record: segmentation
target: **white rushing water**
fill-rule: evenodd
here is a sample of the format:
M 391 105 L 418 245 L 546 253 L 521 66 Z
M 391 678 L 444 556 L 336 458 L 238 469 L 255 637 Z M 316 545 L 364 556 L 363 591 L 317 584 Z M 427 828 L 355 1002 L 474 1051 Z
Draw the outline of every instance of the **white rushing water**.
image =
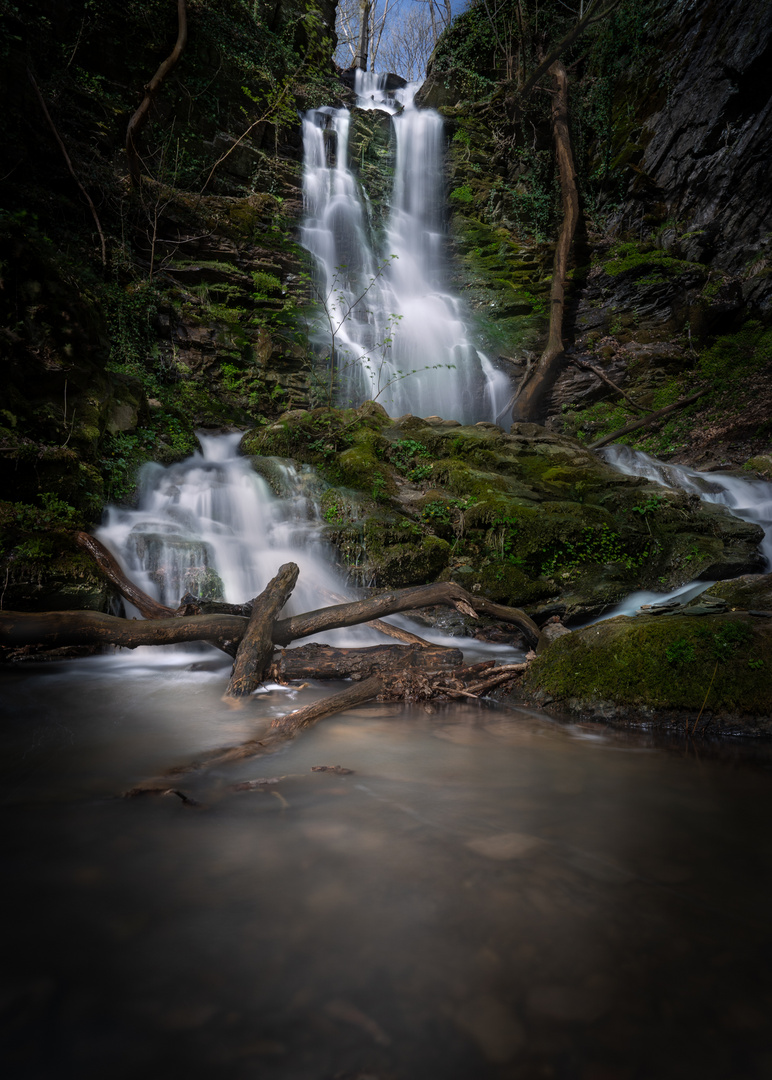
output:
M 764 530 L 764 540 L 759 547 L 768 563 L 772 563 L 772 484 L 758 479 L 746 479 L 718 472 L 705 473 L 680 465 L 662 462 L 641 451 L 636 451 L 620 443 L 598 451 L 605 460 L 625 474 L 644 477 L 667 487 L 678 488 L 697 495 L 705 502 L 723 505 L 735 516 L 758 525 Z
M 299 580 L 287 609 L 288 613 L 311 610 L 350 598 L 350 590 L 335 569 L 335 553 L 321 537 L 320 499 L 322 487 L 312 469 L 270 458 L 273 487 L 238 452 L 241 434 L 199 435 L 201 450 L 184 461 L 168 467 L 150 463 L 142 470 L 137 508 L 109 507 L 97 535 L 117 558 L 127 575 L 148 593 L 173 608 L 186 592 L 240 604 L 259 594 L 284 562 L 293 561 L 300 566 Z M 604 458 L 622 472 L 648 478 L 665 486 L 682 488 L 709 502 L 725 505 L 734 515 L 761 525 L 766 533 L 760 551 L 772 563 L 772 484 L 719 473 L 704 474 L 683 466 L 668 464 L 619 444 L 600 452 Z M 632 612 L 642 605 L 678 598 L 684 602 L 708 588 L 710 581 L 693 582 L 667 594 L 637 591 L 603 617 Z M 365 627 L 335 633 L 338 644 L 383 639 Z
M 202 450 L 184 461 L 168 467 L 152 464 L 145 466 L 140 477 L 140 495 L 137 509 L 110 506 L 97 536 L 113 552 L 127 575 L 149 594 L 175 608 L 185 592 L 241 604 L 259 594 L 284 562 L 296 562 L 300 569 L 298 582 L 285 612 L 289 614 L 312 610 L 344 599 L 345 586 L 334 570 L 334 552 L 320 539 L 321 522 L 313 472 L 272 458 L 270 467 L 281 496 L 275 495 L 266 479 L 254 472 L 248 459 L 237 455 L 241 433 L 217 436 L 198 434 Z
M 320 335 L 323 346 L 329 349 L 334 335 L 336 375 L 335 402 L 347 404 L 375 398 L 392 414 L 438 415 L 468 423 L 496 419 L 505 409 L 511 393 L 509 379 L 473 344 L 460 300 L 443 288 L 443 246 L 444 240 L 443 121 L 436 111 L 414 107 L 415 84 L 387 96 L 384 76 L 358 71 L 356 87 L 359 108 L 380 110 L 390 115 L 396 146 L 396 170 L 386 237 L 379 246 L 374 242 L 366 197 L 349 166 L 349 109 L 326 107 L 310 111 L 303 117 L 305 221 L 300 239 L 316 259 L 321 303 Z
M 641 451 L 634 450 L 622 444 L 615 444 L 599 451 L 599 456 L 623 473 L 646 478 L 666 487 L 681 489 L 696 495 L 704 501 L 725 506 L 735 516 L 758 525 L 764 530 L 764 538 L 759 548 L 770 566 L 772 562 L 772 484 L 758 479 L 746 479 L 724 473 L 704 473 L 681 465 L 665 463 Z M 648 591 L 636 591 L 602 617 L 607 618 L 622 614 L 632 614 L 644 604 L 663 603 L 676 599 L 685 603 L 704 592 L 714 582 L 708 581 L 694 581 L 665 594 Z

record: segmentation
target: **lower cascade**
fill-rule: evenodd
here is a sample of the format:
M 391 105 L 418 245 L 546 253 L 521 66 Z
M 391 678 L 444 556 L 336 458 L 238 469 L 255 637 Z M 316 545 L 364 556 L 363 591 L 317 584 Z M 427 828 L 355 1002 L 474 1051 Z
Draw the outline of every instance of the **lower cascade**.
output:
M 320 538 L 319 502 L 313 498 L 314 475 L 275 458 L 264 463 L 272 481 L 254 471 L 249 460 L 237 453 L 242 434 L 215 435 L 198 434 L 202 450 L 184 461 L 168 467 L 152 464 L 143 469 L 138 508 L 109 507 L 105 522 L 96 535 L 115 554 L 127 575 L 164 604 L 175 607 L 186 592 L 232 603 L 243 603 L 260 593 L 282 563 L 293 561 L 300 567 L 299 579 L 286 613 L 311 610 L 341 600 L 345 586 L 333 570 L 333 552 Z
M 305 220 L 300 239 L 315 258 L 318 273 L 319 339 L 330 350 L 335 401 L 346 406 L 377 398 L 391 414 L 439 415 L 466 423 L 498 420 L 506 410 L 511 397 L 510 379 L 475 347 L 460 300 L 443 289 L 444 204 L 443 173 L 443 121 L 436 111 L 414 107 L 417 83 L 387 95 L 383 75 L 357 71 L 357 107 L 390 113 L 396 147 L 396 164 L 389 219 L 382 241 L 375 241 L 368 201 L 349 166 L 349 109 L 326 107 L 309 111 L 303 119 Z
M 148 465 L 143 470 L 138 508 L 110 507 L 97 536 L 115 554 L 128 576 L 163 603 L 174 608 L 186 592 L 240 604 L 260 593 L 282 563 L 293 561 L 301 568 L 298 582 L 287 608 L 288 615 L 346 600 L 351 590 L 335 568 L 335 551 L 322 538 L 321 496 L 324 486 L 311 468 L 276 458 L 260 458 L 260 473 L 238 452 L 241 434 L 215 435 L 199 434 L 201 451 L 175 466 Z M 606 461 L 624 473 L 645 477 L 665 486 L 685 489 L 706 501 L 724 505 L 733 515 L 762 526 L 765 536 L 760 547 L 768 566 L 772 561 L 772 484 L 718 473 L 706 473 L 663 462 L 620 444 L 599 452 Z M 669 593 L 635 592 L 602 617 L 633 613 L 641 604 L 662 603 L 678 596 L 684 602 L 708 588 L 710 581 L 694 581 Z M 353 640 L 376 639 L 375 632 L 361 626 L 345 635 Z

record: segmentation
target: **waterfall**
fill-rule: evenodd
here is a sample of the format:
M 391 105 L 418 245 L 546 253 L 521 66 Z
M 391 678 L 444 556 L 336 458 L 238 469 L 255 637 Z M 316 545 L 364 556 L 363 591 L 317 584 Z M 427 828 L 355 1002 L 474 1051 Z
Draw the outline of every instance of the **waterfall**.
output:
M 318 268 L 319 341 L 328 351 L 333 345 L 336 403 L 348 405 L 376 398 L 392 414 L 438 415 L 466 423 L 496 420 L 506 408 L 511 392 L 509 380 L 473 343 L 460 300 L 443 289 L 444 208 L 443 155 L 443 121 L 436 111 L 414 107 L 415 83 L 389 97 L 385 89 L 385 76 L 358 71 L 356 77 L 357 107 L 389 113 L 396 146 L 396 165 L 389 219 L 379 251 L 373 243 L 364 194 L 348 166 L 350 114 L 346 108 L 326 107 L 309 111 L 303 118 L 305 220 L 301 234 L 302 243 L 313 254 Z
M 166 467 L 153 463 L 142 467 L 138 508 L 108 507 L 105 522 L 95 534 L 114 553 L 125 573 L 150 595 L 175 608 L 185 592 L 241 604 L 259 594 L 284 562 L 295 561 L 300 569 L 298 583 L 284 612 L 291 614 L 315 609 L 345 599 L 345 586 L 334 570 L 334 553 L 320 538 L 322 523 L 319 516 L 319 483 L 311 470 L 274 459 L 269 460 L 272 484 L 280 490 L 278 498 L 268 481 L 254 471 L 248 459 L 237 455 L 242 433 L 215 436 L 198 433 L 202 450 L 180 463 Z
M 681 465 L 664 463 L 643 452 L 634 450 L 622 444 L 617 444 L 599 451 L 599 455 L 620 471 L 626 474 L 645 477 L 667 487 L 679 488 L 699 496 L 703 501 L 723 505 L 735 516 L 758 525 L 764 530 L 764 538 L 759 548 L 768 562 L 772 565 L 772 483 L 754 479 L 745 479 L 723 473 L 702 473 Z
M 644 477 L 666 487 L 678 488 L 697 495 L 702 501 L 723 505 L 735 516 L 758 525 L 764 529 L 764 538 L 759 548 L 770 566 L 772 562 L 772 484 L 758 479 L 744 479 L 722 473 L 702 473 L 685 466 L 665 463 L 641 451 L 634 450 L 622 444 L 616 444 L 598 451 L 599 456 L 625 474 Z M 622 614 L 633 614 L 643 604 L 660 604 L 677 598 L 682 604 L 699 595 L 711 586 L 712 581 L 695 581 L 665 594 L 648 591 L 636 591 L 602 617 L 609 618 Z

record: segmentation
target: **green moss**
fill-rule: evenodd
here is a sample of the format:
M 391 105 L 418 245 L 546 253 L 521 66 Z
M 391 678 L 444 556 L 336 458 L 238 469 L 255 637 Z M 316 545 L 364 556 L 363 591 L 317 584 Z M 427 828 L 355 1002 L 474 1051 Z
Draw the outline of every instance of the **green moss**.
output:
M 700 356 L 699 365 L 701 372 L 715 383 L 725 384 L 735 382 L 738 377 L 761 369 L 772 362 L 772 328 L 767 327 L 757 320 L 748 320 L 736 333 L 721 336 Z
M 613 246 L 602 262 L 605 273 L 613 277 L 634 272 L 638 276 L 660 277 L 677 275 L 689 270 L 694 270 L 698 265 L 675 257 L 662 250 L 655 249 L 632 242 L 623 242 Z
M 435 536 L 425 536 L 416 544 L 398 544 L 391 546 L 381 559 L 372 564 L 378 585 L 394 588 L 399 588 L 422 584 L 437 579 L 449 562 L 451 548 L 448 542 Z
M 611 702 L 622 706 L 699 710 L 704 704 L 708 710 L 768 714 L 772 691 L 772 628 L 751 619 L 734 616 L 712 616 L 697 618 L 664 616 L 639 618 L 618 617 L 559 638 L 534 662 L 526 677 L 527 690 L 545 692 L 560 700 L 587 703 Z
M 529 577 L 522 568 L 504 559 L 496 559 L 481 568 L 475 575 L 475 582 L 480 584 L 482 595 L 496 602 L 517 607 L 531 606 L 555 594 L 554 583 Z
M 453 203 L 470 204 L 474 202 L 474 194 L 469 184 L 465 184 L 451 190 L 448 197 Z
M 706 596 L 712 596 L 721 598 L 727 601 L 730 606 L 735 608 L 755 610 L 772 610 L 772 575 L 768 574 L 759 576 L 755 575 L 747 576 L 725 581 L 720 581 L 707 590 Z

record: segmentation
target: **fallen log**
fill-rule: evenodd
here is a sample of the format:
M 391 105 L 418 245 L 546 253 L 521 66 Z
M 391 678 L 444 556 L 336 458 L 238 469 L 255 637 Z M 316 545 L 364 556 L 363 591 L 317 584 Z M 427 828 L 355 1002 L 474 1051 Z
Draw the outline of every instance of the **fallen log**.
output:
M 4 611 L 0 613 L 0 646 L 15 647 L 34 644 L 53 648 L 68 645 L 115 645 L 132 648 L 142 645 L 161 645 L 192 641 L 207 641 L 230 653 L 241 641 L 249 621 L 241 615 L 213 614 L 153 619 L 148 621 L 123 619 L 96 612 L 78 611 L 27 613 Z M 478 611 L 512 623 L 520 629 L 529 644 L 537 644 L 542 635 L 531 619 L 518 609 L 505 607 L 473 596 L 456 583 L 448 582 L 397 591 L 366 600 L 337 605 L 276 621 L 272 635 L 274 644 L 280 647 L 288 645 L 293 641 L 326 630 L 341 628 L 372 620 L 373 615 L 387 615 L 424 606 L 452 605 L 471 615 Z
M 314 643 L 289 650 L 284 650 L 275 657 L 268 670 L 269 678 L 281 683 L 311 679 L 345 679 L 362 680 L 392 665 L 407 659 L 415 651 L 408 645 L 380 645 L 363 648 L 338 648 Z M 421 659 L 433 671 L 453 671 L 463 663 L 462 650 L 433 645 L 422 646 Z
M 518 628 L 529 645 L 534 646 L 540 641 L 541 631 L 534 621 L 519 609 L 505 606 L 483 598 L 470 595 L 470 601 L 477 613 L 486 615 L 513 624 Z
M 197 641 L 206 641 L 226 651 L 242 639 L 247 623 L 244 617 L 223 615 L 207 615 L 147 620 L 125 619 L 97 612 L 76 610 L 72 611 L 33 613 L 5 611 L 0 612 L 0 646 L 11 647 L 38 645 L 50 648 L 71 645 L 113 645 L 130 648 L 148 645 L 163 645 Z
M 266 732 L 241 744 L 214 750 L 207 757 L 174 767 L 160 777 L 153 778 L 124 793 L 126 798 L 151 793 L 164 794 L 170 789 L 170 780 L 254 757 L 272 753 L 304 727 L 372 700 L 426 701 L 438 697 L 446 699 L 456 697 L 479 699 L 479 692 L 512 679 L 526 668 L 527 664 L 508 665 L 497 669 L 488 661 L 468 667 L 458 666 L 459 650 L 415 647 L 405 650 L 398 646 L 380 646 L 365 650 L 335 650 L 313 645 L 294 650 L 308 658 L 317 650 L 325 650 L 329 655 L 361 652 L 363 654 L 390 651 L 392 658 L 383 664 L 377 674 L 368 675 L 340 692 L 328 696 L 274 720 Z M 464 689 L 464 679 L 471 680 L 475 691 Z M 484 671 L 488 677 L 479 680 Z
M 409 644 L 428 645 L 423 639 L 409 632 L 385 623 L 378 617 L 425 606 L 450 604 L 474 618 L 477 612 L 517 625 L 529 645 L 536 646 L 540 637 L 539 628 L 524 612 L 473 596 L 455 582 L 434 584 L 385 594 L 375 598 L 331 605 L 277 624 L 280 636 L 273 639 L 277 645 L 286 645 L 297 639 L 325 630 L 366 623 L 385 634 Z M 150 619 L 189 615 L 194 612 L 202 614 L 252 616 L 253 601 L 239 604 L 205 600 L 186 594 L 177 610 L 166 607 L 147 595 L 126 576 L 108 549 L 90 534 L 79 532 L 76 537 L 78 544 L 90 554 L 104 574 L 127 600 L 136 606 L 143 616 Z
M 455 582 L 443 582 L 382 594 L 378 597 L 327 607 L 275 622 L 274 643 L 283 647 L 295 640 L 326 630 L 355 625 L 379 617 L 417 608 L 440 605 L 454 606 L 465 614 L 475 618 L 477 612 L 488 614 L 516 625 L 531 646 L 538 643 L 541 634 L 535 623 L 519 609 L 506 607 L 473 596 Z
M 113 645 L 130 648 L 148 645 L 162 645 L 196 641 L 208 642 L 233 655 L 245 632 L 249 620 L 241 615 L 211 614 L 146 620 L 124 619 L 97 612 L 72 611 L 29 613 L 0 611 L 0 646 L 15 647 L 34 645 L 50 648 L 73 645 Z M 530 644 L 537 644 L 541 634 L 533 622 L 523 612 L 474 597 L 456 583 L 439 583 L 387 594 L 370 600 L 339 605 L 274 622 L 273 643 L 280 647 L 315 633 L 370 621 L 374 609 L 379 614 L 390 614 L 419 607 L 446 604 L 463 605 L 466 612 L 474 609 L 517 625 Z
M 263 680 L 274 651 L 273 632 L 277 614 L 286 603 L 294 588 L 299 574 L 299 567 L 294 563 L 288 563 L 281 566 L 277 574 L 258 597 L 254 599 L 248 624 L 238 648 L 233 672 L 226 691 L 226 697 L 241 697 L 252 693 Z
M 328 696 L 273 721 L 271 725 L 271 731 L 287 737 L 294 735 L 297 731 L 318 721 L 359 705 L 378 697 L 383 691 L 386 680 L 386 674 L 375 675 L 354 684 L 341 692 Z
M 648 427 L 659 419 L 691 404 L 707 393 L 710 388 L 703 389 L 672 404 L 647 415 L 640 419 L 630 423 L 589 444 L 588 449 L 593 450 L 598 449 L 611 443 L 622 436 L 644 427 Z
M 382 677 L 373 676 L 342 691 L 304 707 L 275 720 L 268 731 L 258 739 L 252 739 L 235 746 L 221 748 L 212 752 L 208 757 L 172 768 L 162 776 L 148 780 L 123 793 L 127 799 L 147 794 L 164 794 L 170 790 L 169 777 L 177 778 L 251 758 L 273 753 L 301 729 L 329 716 L 370 700 L 377 696 L 383 685 Z

